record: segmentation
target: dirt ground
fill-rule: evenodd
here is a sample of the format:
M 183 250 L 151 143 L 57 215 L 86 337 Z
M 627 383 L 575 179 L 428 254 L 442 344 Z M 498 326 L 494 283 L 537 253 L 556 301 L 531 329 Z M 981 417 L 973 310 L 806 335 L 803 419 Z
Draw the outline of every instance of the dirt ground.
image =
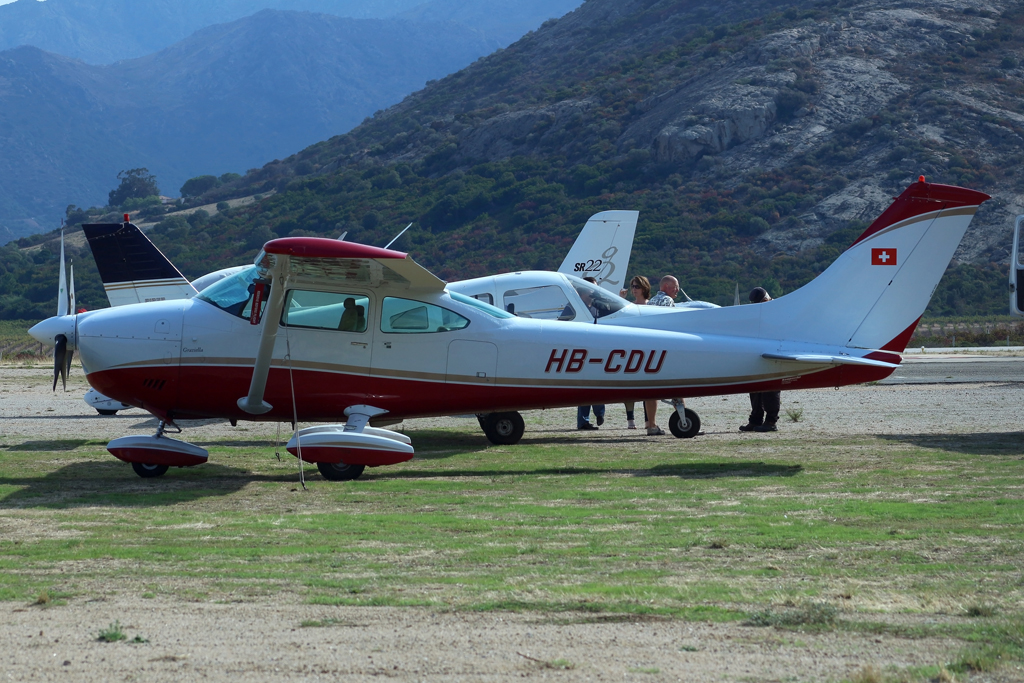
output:
M 881 680 L 870 673 L 944 664 L 955 656 L 962 643 L 936 638 L 910 639 L 845 631 L 810 634 L 739 625 L 648 619 L 496 612 L 466 613 L 410 608 L 329 607 L 304 604 L 286 593 L 242 603 L 187 602 L 119 595 L 105 599 L 72 598 L 66 605 L 46 608 L 19 603 L 0 603 L 0 680 L 31 681 L 190 680 L 230 681 L 372 679 L 443 681 L 504 681 L 521 678 L 563 680 L 796 681 Z M 885 384 L 783 394 L 783 408 L 803 410 L 799 422 L 780 421 L 784 434 L 823 437 L 884 433 L 911 435 L 1022 431 L 1024 358 L 959 359 L 910 362 Z M 114 438 L 132 433 L 152 433 L 156 422 L 138 409 L 110 418 L 99 417 L 80 400 L 86 386 L 78 369 L 66 393 L 51 394 L 48 369 L 0 366 L 0 439 Z M 688 401 L 702 416 L 706 439 L 734 439 L 748 409 L 745 395 Z M 273 439 L 277 426 L 212 422 L 184 424 L 190 442 L 222 438 Z M 527 432 L 575 432 L 572 408 L 527 414 Z M 121 623 L 127 640 L 114 643 L 97 642 L 97 627 L 116 621 Z M 1024 669 L 1016 667 L 969 678 L 973 681 L 1024 681 Z M 600 433 L 626 434 L 622 406 L 609 406 L 608 421 Z M 407 422 L 412 429 L 435 425 L 474 428 L 473 420 L 445 418 Z M 877 616 L 910 625 L 934 623 L 935 616 Z M 765 441 L 766 449 L 777 435 L 748 435 Z

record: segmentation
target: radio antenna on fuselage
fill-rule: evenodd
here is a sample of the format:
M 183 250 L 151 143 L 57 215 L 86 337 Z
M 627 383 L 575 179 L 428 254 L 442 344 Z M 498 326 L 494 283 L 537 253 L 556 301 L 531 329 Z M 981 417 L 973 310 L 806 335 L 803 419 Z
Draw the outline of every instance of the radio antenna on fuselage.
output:
M 383 248 L 387 249 L 404 234 L 414 223 L 410 223 L 394 238 Z

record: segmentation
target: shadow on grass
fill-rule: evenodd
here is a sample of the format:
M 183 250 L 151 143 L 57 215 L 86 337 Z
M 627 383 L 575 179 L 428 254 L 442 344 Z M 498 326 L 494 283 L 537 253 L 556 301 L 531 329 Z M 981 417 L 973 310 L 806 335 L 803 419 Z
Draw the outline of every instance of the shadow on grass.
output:
M 489 469 L 421 471 L 377 470 L 367 469 L 360 480 L 391 479 L 455 478 L 490 478 L 506 476 L 554 476 L 581 475 L 625 475 L 639 477 L 676 477 L 687 479 L 774 477 L 788 477 L 797 475 L 803 471 L 802 465 L 773 465 L 760 462 L 740 462 L 736 463 L 694 463 L 674 465 L 660 465 L 643 469 L 632 469 L 609 467 L 552 467 L 528 469 Z
M 230 495 L 255 482 L 295 485 L 298 481 L 295 468 L 285 467 L 279 473 L 261 474 L 242 468 L 210 463 L 190 468 L 173 468 L 164 476 L 152 479 L 139 479 L 128 464 L 112 460 L 79 462 L 67 465 L 40 477 L 0 477 L 0 486 L 19 487 L 16 491 L 0 499 L 0 508 L 37 508 L 64 509 L 88 506 L 131 507 L 154 507 L 179 504 L 211 497 Z M 396 468 L 368 468 L 358 482 L 326 482 L 314 469 L 306 469 L 307 480 L 329 486 L 344 487 L 389 480 L 443 479 L 458 483 L 454 480 L 501 477 L 622 475 L 638 477 L 677 477 L 685 479 L 776 477 L 794 476 L 803 471 L 802 466 L 771 465 L 760 462 L 735 463 L 700 463 L 661 465 L 645 469 L 629 469 L 609 467 L 552 467 L 505 469 L 473 469 L 426 471 L 406 471 Z
M 82 506 L 147 507 L 170 505 L 234 493 L 254 481 L 289 483 L 297 480 L 296 470 L 283 471 L 280 475 L 258 475 L 244 469 L 209 463 L 192 468 L 172 468 L 166 476 L 153 479 L 142 479 L 136 475 L 129 464 L 112 459 L 108 461 L 88 461 L 69 464 L 40 477 L 0 477 L 0 486 L 13 486 L 19 489 L 0 499 L 0 508 L 16 508 L 35 507 L 57 509 L 73 508 Z
M 889 441 L 901 442 L 924 448 L 930 448 L 971 455 L 1014 456 L 1024 455 L 1024 433 L 1018 432 L 950 434 L 901 434 L 879 435 L 878 438 Z
M 27 441 L 20 444 L 5 446 L 0 446 L 0 450 L 4 450 L 14 452 L 23 452 L 56 451 L 61 452 L 72 451 L 80 447 L 90 443 L 99 444 L 104 442 L 96 442 L 85 439 L 67 439 L 65 440 L 49 440 Z

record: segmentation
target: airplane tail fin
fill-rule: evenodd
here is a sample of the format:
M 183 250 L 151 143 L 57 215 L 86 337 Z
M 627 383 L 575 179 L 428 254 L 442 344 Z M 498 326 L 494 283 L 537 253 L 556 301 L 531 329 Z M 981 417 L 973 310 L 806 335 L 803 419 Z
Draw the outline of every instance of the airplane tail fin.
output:
M 89 243 L 111 307 L 143 302 L 191 298 L 196 295 L 197 291 L 169 260 L 136 225 L 127 222 L 116 224 L 84 224 L 83 229 Z
M 627 285 L 627 270 L 639 215 L 638 211 L 614 210 L 597 213 L 589 219 L 559 268 L 558 272 L 579 277 L 593 276 L 598 285 L 616 295 Z
M 856 348 L 902 352 L 980 204 L 989 199 L 989 195 L 965 188 L 929 183 L 922 177 L 899 196 L 844 253 L 817 278 L 803 287 L 779 299 L 743 309 L 756 308 L 760 319 L 760 337 L 783 340 L 795 340 Z

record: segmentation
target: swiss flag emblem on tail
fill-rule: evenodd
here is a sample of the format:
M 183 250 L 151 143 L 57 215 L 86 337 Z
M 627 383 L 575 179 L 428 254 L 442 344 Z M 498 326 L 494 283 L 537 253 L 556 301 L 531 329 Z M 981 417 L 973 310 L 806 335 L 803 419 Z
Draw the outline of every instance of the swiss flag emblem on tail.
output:
M 894 248 L 871 248 L 871 261 L 872 265 L 885 265 L 892 266 L 897 264 L 897 250 Z

